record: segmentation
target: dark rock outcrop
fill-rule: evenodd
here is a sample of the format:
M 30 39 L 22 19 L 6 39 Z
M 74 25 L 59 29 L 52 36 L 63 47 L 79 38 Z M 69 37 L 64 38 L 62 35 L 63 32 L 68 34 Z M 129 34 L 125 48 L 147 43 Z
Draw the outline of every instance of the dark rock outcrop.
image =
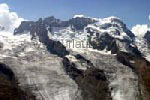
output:
M 0 63 L 0 100 L 35 100 L 35 99 L 31 92 L 27 91 L 25 91 L 18 86 L 17 81 L 15 78 L 15 76 L 11 69 L 7 68 L 9 67 L 5 65 L 6 64 Z
M 147 31 L 147 32 L 144 37 L 146 40 L 148 48 L 150 48 L 150 31 Z
M 1 26 L 0 27 L 0 31 L 6 30 L 5 29 L 5 27 Z
M 0 42 L 0 49 L 3 48 L 3 44 L 4 43 Z
M 97 41 L 91 41 L 93 40 L 89 39 L 89 43 L 93 46 L 93 49 L 104 50 L 105 49 L 112 52 L 112 54 L 116 53 L 119 49 L 116 43 L 114 38 L 109 35 L 108 33 L 104 33 L 102 36 L 95 39 Z

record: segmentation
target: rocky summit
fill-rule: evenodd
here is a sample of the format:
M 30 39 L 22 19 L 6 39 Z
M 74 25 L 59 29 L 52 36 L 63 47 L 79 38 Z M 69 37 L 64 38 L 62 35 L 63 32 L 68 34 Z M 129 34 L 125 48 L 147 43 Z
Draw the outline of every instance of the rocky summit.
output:
M 150 35 L 149 31 L 145 33 L 144 37 L 138 37 L 133 34 L 128 28 L 124 22 L 120 19 L 116 17 L 110 17 L 101 19 L 88 17 L 81 15 L 76 15 L 67 21 L 62 21 L 52 16 L 44 19 L 41 18 L 37 21 L 22 21 L 19 27 L 15 29 L 11 35 L 6 35 L 5 28 L 0 28 L 0 96 L 0 100 L 150 100 L 150 58 L 150 50 L 149 46 L 150 40 Z M 83 44 L 89 45 L 88 47 L 84 47 Z M 82 43 L 82 47 L 80 46 Z

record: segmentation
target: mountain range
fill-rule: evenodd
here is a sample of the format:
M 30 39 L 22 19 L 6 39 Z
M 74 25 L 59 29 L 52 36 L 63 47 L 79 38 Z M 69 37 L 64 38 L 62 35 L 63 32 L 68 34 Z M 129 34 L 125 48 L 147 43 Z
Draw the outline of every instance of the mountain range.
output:
M 0 94 L 1 100 L 6 100 L 6 98 L 14 97 L 16 98 L 7 100 L 150 100 L 150 53 L 150 31 L 148 31 L 142 36 L 136 36 L 126 25 L 122 20 L 114 16 L 102 19 L 96 18 L 87 17 L 83 15 L 76 15 L 67 21 L 62 21 L 58 19 L 53 16 L 42 19 L 42 18 L 36 21 L 22 21 L 19 27 L 15 28 L 13 35 L 6 36 L 4 27 L 0 26 L 0 60 L 1 64 L 0 75 L 0 83 L 7 84 L 5 88 L 0 90 Z M 14 87 L 19 92 L 17 96 L 12 92 Z M 9 95 L 2 92 L 7 91 Z M 2 79 L 6 81 L 2 81 Z

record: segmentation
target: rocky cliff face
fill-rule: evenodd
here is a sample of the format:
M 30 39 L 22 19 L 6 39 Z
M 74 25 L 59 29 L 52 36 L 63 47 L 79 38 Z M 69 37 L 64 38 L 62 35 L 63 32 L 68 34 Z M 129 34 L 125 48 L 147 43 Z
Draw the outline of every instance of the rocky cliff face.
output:
M 148 47 L 149 49 L 150 47 L 150 31 L 147 31 L 147 32 L 144 37 L 146 40 Z
M 24 94 L 28 97 L 34 95 L 34 99 L 39 100 L 143 100 L 149 100 L 149 80 L 147 76 L 149 75 L 149 62 L 143 58 L 141 52 L 135 42 L 135 36 L 126 26 L 121 20 L 115 17 L 111 17 L 103 19 L 98 19 L 86 17 L 75 17 L 67 21 L 62 21 L 53 17 L 49 17 L 44 19 L 40 19 L 37 21 L 26 21 L 22 22 L 20 26 L 14 30 L 14 36 L 6 36 L 0 35 L 0 62 L 8 66 L 12 73 L 9 77 L 13 78 L 15 74 L 19 87 L 24 90 Z M 78 37 L 84 37 L 86 41 L 90 43 L 93 48 L 81 48 L 77 49 L 71 48 L 66 48 L 59 40 L 59 38 L 69 38 L 64 34 L 67 34 L 75 39 L 81 39 Z M 54 37 L 58 38 L 58 41 L 54 40 Z M 31 95 L 28 95 L 29 90 Z M 7 70 L 6 75 L 9 74 Z M 53 30 L 58 29 L 56 32 Z

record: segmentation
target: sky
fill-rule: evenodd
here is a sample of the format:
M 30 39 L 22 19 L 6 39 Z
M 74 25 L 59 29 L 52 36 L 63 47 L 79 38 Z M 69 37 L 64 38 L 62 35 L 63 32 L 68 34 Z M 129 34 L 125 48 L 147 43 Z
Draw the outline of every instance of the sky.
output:
M 115 16 L 120 18 L 121 19 L 126 23 L 129 28 L 138 24 L 145 24 L 150 25 L 149 14 L 150 16 L 150 0 L 0 0 L 0 3 L 5 3 L 8 5 L 11 12 L 17 12 L 18 15 L 23 18 L 29 20 L 36 20 L 40 18 L 40 17 L 44 18 L 50 16 L 56 16 L 54 17 L 59 18 L 62 20 L 67 20 L 77 14 L 82 14 L 87 16 L 99 18 L 103 18 L 111 16 Z

